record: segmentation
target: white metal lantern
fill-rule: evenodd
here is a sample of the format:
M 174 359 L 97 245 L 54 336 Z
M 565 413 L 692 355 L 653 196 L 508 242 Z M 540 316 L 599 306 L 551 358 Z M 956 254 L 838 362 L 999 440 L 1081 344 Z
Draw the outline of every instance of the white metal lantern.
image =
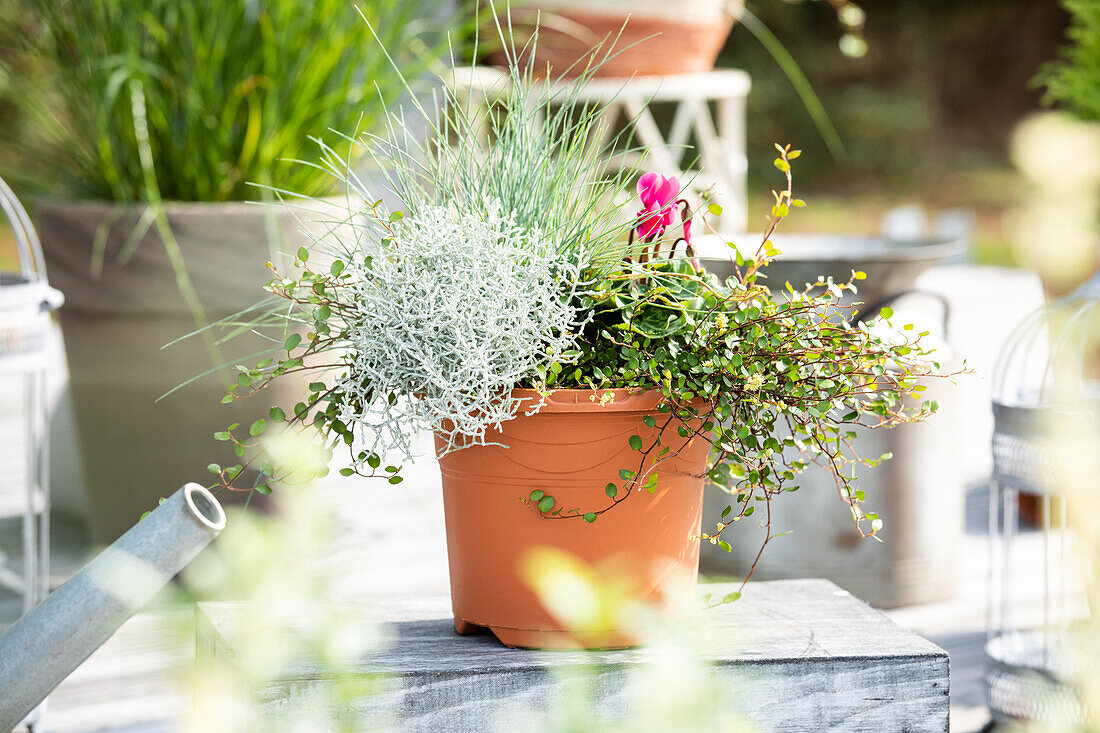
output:
M 1100 277 L 1096 277 L 1072 295 L 1038 309 L 1018 326 L 1003 349 L 993 376 L 993 471 L 989 511 L 989 576 L 986 648 L 986 687 L 989 706 L 995 722 L 1028 721 L 1086 723 L 1085 707 L 1072 680 L 1097 661 L 1078 653 L 1072 632 L 1089 619 L 1084 574 L 1088 571 L 1069 510 L 1075 492 L 1083 489 L 1100 502 L 1100 475 L 1086 465 L 1097 458 L 1074 448 L 1076 441 L 1086 434 L 1096 436 L 1100 406 Z M 1083 460 L 1084 473 L 1073 466 Z
M 0 178 L 0 208 L 13 233 L 19 259 L 19 271 L 0 271 L 0 384 L 5 390 L 5 396 L 21 406 L 22 427 L 5 433 L 5 476 L 20 478 L 23 491 L 5 485 L 5 495 L 21 502 L 22 506 L 0 507 L 7 514 L 23 514 L 23 556 L 20 568 L 10 567 L 6 557 L 0 552 L 0 585 L 23 595 L 24 611 L 29 610 L 48 593 L 49 563 L 49 494 L 46 378 L 49 364 L 47 357 L 50 311 L 58 307 L 63 299 L 60 292 L 48 286 L 40 245 L 27 213 L 6 183 Z M 13 451 L 23 460 L 11 460 Z

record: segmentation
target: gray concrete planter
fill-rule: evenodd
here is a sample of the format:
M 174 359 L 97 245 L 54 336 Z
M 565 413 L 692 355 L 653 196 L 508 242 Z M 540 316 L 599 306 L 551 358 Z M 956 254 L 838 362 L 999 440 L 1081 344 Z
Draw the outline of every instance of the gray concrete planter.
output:
M 867 494 L 866 510 L 879 512 L 886 522 L 881 543 L 859 537 L 847 505 L 839 496 L 832 474 L 813 466 L 800 477 L 798 493 L 780 497 L 772 503 L 772 533 L 792 532 L 769 543 L 756 569 L 758 579 L 825 577 L 875 606 L 884 607 L 933 602 L 951 597 L 955 593 L 956 556 L 963 525 L 964 487 L 959 462 L 960 430 L 957 389 L 949 380 L 929 380 L 926 396 L 939 401 L 942 410 L 927 423 L 876 431 L 862 431 L 855 442 L 859 455 L 873 457 L 892 451 L 894 458 L 873 469 L 862 468 L 859 485 Z M 891 296 L 911 291 L 920 272 L 961 253 L 961 244 L 948 241 L 892 241 L 875 237 L 832 235 L 788 235 L 772 239 L 784 254 L 767 268 L 769 288 L 780 290 L 788 280 L 795 288 L 826 275 L 846 282 L 854 269 L 868 273 L 855 300 L 868 304 L 860 309 L 874 314 Z M 707 543 L 702 547 L 701 566 L 705 572 L 742 575 L 751 567 L 765 534 L 760 524 L 762 506 L 755 515 L 725 532 L 734 549 L 729 553 Z M 704 528 L 712 528 L 729 502 L 726 495 L 714 488 L 708 490 L 704 511 Z M 716 250 L 709 246 L 703 248 L 704 266 L 720 275 L 730 275 L 733 268 L 727 259 L 705 258 Z
M 94 540 L 103 544 L 116 538 L 157 502 L 165 487 L 191 481 L 210 482 L 205 466 L 228 457 L 219 456 L 211 434 L 235 421 L 246 424 L 266 411 L 267 402 L 251 400 L 221 406 L 226 373 L 205 377 L 158 403 L 156 399 L 171 388 L 213 367 L 212 359 L 198 337 L 162 350 L 163 345 L 195 329 L 193 318 L 180 292 L 163 241 L 151 228 L 124 265 L 118 259 L 143 210 L 111 203 L 43 200 L 36 206 L 36 224 L 44 249 L 50 280 L 67 298 L 59 315 L 65 342 L 78 435 L 89 499 L 90 526 Z M 170 203 L 166 213 L 191 279 L 211 321 L 238 312 L 265 297 L 262 287 L 271 277 L 264 264 L 306 243 L 293 216 L 286 209 L 239 203 Z M 269 341 L 248 334 L 222 347 L 227 361 L 272 347 Z M 93 248 L 97 235 L 106 239 L 101 274 L 93 276 Z

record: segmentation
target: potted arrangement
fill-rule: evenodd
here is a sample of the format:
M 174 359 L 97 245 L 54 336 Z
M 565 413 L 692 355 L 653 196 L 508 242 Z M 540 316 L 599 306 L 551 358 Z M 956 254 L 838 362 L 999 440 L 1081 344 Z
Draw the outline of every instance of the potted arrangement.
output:
M 265 388 L 318 362 L 321 373 L 295 404 L 274 404 L 264 418 L 216 434 L 237 456 L 233 465 L 211 464 L 218 489 L 248 489 L 236 477 L 256 468 L 261 494 L 289 475 L 261 445 L 270 429 L 319 430 L 327 450 L 347 450 L 343 475 L 377 476 L 400 484 L 401 467 L 386 455 L 410 454 L 410 432 L 433 430 L 442 472 L 455 626 L 460 634 L 487 628 L 507 645 L 524 647 L 615 646 L 631 643 L 630 618 L 575 629 L 540 604 L 525 575 L 547 546 L 587 564 L 616 569 L 616 580 L 634 596 L 672 613 L 696 582 L 700 541 L 730 548 L 729 528 L 748 517 L 766 517 L 772 500 L 797 488 L 798 474 L 815 462 L 829 470 L 861 533 L 873 536 L 883 524 L 877 514 L 864 510 L 852 469 L 879 460 L 849 452 L 853 426 L 885 427 L 922 419 L 937 406 L 921 398 L 918 379 L 936 370 L 917 333 L 856 326 L 834 314 L 863 273 L 771 293 L 759 276 L 776 255 L 770 234 L 792 209 L 805 205 L 792 193 L 790 167 L 799 151 L 777 146 L 776 165 L 784 174 L 760 247 L 749 253 L 729 247 L 734 273 L 723 280 L 701 269 L 691 239 L 720 209 L 716 203 L 694 206 L 681 196 L 681 182 L 654 172 L 601 179 L 605 161 L 599 112 L 572 101 L 590 75 L 572 82 L 570 94 L 533 97 L 532 66 L 511 67 L 512 92 L 491 120 L 469 119 L 459 103 L 430 123 L 434 144 L 417 141 L 395 124 L 389 140 L 361 140 L 385 165 L 402 211 L 391 210 L 354 177 L 337 151 L 326 148 L 327 168 L 369 205 L 347 207 L 342 227 L 319 234 L 297 253 L 294 274 L 276 270 L 268 288 L 276 299 L 247 316 L 259 329 L 281 318 L 304 324 L 305 333 L 288 336 L 281 357 L 241 366 L 242 383 L 230 387 L 230 398 L 262 397 Z M 707 481 L 729 495 L 718 526 L 701 527 L 702 490 Z M 636 193 L 637 209 L 625 212 L 610 201 Z
M 51 175 L 34 182 L 46 195 L 35 208 L 51 279 L 68 299 L 60 318 L 65 340 L 76 421 L 90 499 L 92 538 L 107 543 L 135 522 L 165 482 L 182 483 L 202 470 L 200 438 L 224 423 L 232 408 L 215 408 L 232 374 L 226 365 L 271 347 L 270 341 L 245 336 L 226 346 L 207 336 L 161 350 L 166 343 L 254 304 L 268 275 L 263 265 L 305 242 L 293 212 L 248 204 L 245 200 L 274 198 L 263 186 L 284 185 L 319 197 L 336 192 L 335 181 L 306 164 L 318 159 L 310 137 L 357 126 L 372 130 L 385 108 L 381 101 L 404 92 L 385 55 L 407 47 L 421 9 L 418 3 L 365 2 L 358 7 L 378 31 L 378 40 L 352 4 L 342 0 L 202 3 L 134 0 L 55 3 L 51 0 L 33 3 L 42 30 L 33 50 L 43 74 L 26 100 L 45 150 L 24 139 L 24 156 L 5 159 L 5 167 L 39 171 L 48 166 Z M 402 54 L 409 69 L 424 68 L 432 50 L 425 46 L 423 55 Z M 157 402 L 161 395 L 202 373 L 182 394 Z

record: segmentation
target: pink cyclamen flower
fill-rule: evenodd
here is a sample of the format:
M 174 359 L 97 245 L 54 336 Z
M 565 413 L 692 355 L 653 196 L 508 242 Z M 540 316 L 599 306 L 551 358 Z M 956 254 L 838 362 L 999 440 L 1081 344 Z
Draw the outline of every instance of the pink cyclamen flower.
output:
M 637 215 L 638 222 L 637 227 L 639 236 L 644 240 L 663 234 L 664 230 L 672 224 L 674 216 L 672 204 L 680 194 L 680 185 L 677 177 L 666 177 L 654 171 L 643 175 L 638 181 L 637 189 L 643 208 Z

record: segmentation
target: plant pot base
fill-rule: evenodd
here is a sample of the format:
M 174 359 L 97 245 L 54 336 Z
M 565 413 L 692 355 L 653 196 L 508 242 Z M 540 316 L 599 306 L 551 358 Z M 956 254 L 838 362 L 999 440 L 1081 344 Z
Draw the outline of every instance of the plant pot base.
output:
M 639 645 L 639 641 L 627 633 L 622 631 L 578 632 L 559 630 L 524 629 L 499 626 L 483 626 L 454 616 L 454 629 L 460 636 L 493 635 L 505 646 L 511 648 L 539 650 L 611 650 L 631 648 Z

